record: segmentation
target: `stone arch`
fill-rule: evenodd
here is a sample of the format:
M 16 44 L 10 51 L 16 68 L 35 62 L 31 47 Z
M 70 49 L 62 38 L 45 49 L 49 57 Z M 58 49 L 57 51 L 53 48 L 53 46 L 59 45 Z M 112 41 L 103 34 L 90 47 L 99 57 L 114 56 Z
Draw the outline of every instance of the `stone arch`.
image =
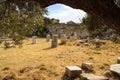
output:
M 116 0 L 24 0 L 21 2 L 28 1 L 35 1 L 39 2 L 41 7 L 46 7 L 50 5 L 52 5 L 58 3 L 64 4 L 70 6 L 70 7 L 83 10 L 88 13 L 98 18 L 98 19 L 109 27 L 111 27 L 115 29 L 119 32 L 120 30 L 120 8 L 116 5 L 114 1 Z M 10 0 L 9 1 L 16 2 L 20 2 L 22 1 L 16 0 Z

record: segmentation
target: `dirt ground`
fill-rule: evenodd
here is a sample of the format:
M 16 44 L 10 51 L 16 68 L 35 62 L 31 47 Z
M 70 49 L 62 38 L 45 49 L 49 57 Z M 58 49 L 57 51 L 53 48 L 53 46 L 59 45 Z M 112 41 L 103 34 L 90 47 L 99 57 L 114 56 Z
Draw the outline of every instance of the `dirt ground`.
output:
M 56 48 L 51 48 L 51 42 L 45 42 L 47 41 L 43 38 L 41 38 L 37 40 L 37 44 L 31 44 L 31 39 L 25 40 L 22 48 L 17 47 L 8 49 L 5 50 L 5 49 L 1 47 L 0 50 L 0 80 L 41 80 L 61 80 L 61 77 L 64 75 L 66 66 L 82 66 L 80 65 L 84 62 L 89 62 L 93 63 L 94 69 L 94 74 L 99 75 L 103 75 L 103 74 L 107 69 L 108 71 L 111 64 L 115 64 L 117 61 L 117 57 L 120 56 L 120 44 L 114 44 L 110 41 L 106 41 L 106 44 L 101 46 L 101 48 L 99 49 L 94 48 L 94 46 L 93 45 L 89 46 L 83 46 L 85 45 L 78 46 L 74 45 L 74 42 L 70 42 L 65 45 L 60 45 Z M 60 44 L 60 41 L 59 42 Z

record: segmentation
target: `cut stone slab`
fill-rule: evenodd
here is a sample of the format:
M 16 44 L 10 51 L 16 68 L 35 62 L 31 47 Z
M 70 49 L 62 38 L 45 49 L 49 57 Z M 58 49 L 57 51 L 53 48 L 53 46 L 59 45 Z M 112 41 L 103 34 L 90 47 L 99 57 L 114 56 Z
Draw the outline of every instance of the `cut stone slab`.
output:
M 109 80 L 109 79 L 103 76 L 97 76 L 93 74 L 92 74 L 84 73 L 86 74 L 82 74 L 82 77 L 88 80 Z
M 119 75 L 120 77 L 120 64 L 114 64 L 110 66 L 110 71 L 111 71 Z
M 80 67 L 76 66 L 66 66 L 66 73 L 65 73 L 68 77 L 72 78 L 70 77 L 80 77 L 81 72 L 82 74 L 82 69 Z
M 120 64 L 120 57 L 117 58 L 117 63 Z
M 93 71 L 93 67 L 92 63 L 84 62 L 82 64 L 82 69 L 86 70 L 86 72 L 92 72 Z

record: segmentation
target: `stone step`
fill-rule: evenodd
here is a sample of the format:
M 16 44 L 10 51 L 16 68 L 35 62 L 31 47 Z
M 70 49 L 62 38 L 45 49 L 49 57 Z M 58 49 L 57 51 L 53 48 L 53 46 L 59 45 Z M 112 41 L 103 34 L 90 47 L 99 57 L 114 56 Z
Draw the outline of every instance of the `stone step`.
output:
M 118 74 L 120 77 L 120 64 L 114 64 L 110 66 L 110 71 L 111 71 Z
M 93 74 L 85 73 L 81 75 L 84 79 L 85 77 L 85 80 L 87 79 L 88 80 L 109 80 L 109 79 L 103 76 L 97 76 Z

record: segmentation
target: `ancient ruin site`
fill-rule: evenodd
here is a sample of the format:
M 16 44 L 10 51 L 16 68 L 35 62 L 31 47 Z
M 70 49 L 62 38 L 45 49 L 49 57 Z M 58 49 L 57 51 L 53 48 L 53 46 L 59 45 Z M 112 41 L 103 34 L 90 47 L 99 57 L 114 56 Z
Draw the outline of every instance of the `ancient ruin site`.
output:
M 0 0 L 0 80 L 120 80 L 120 0 Z

